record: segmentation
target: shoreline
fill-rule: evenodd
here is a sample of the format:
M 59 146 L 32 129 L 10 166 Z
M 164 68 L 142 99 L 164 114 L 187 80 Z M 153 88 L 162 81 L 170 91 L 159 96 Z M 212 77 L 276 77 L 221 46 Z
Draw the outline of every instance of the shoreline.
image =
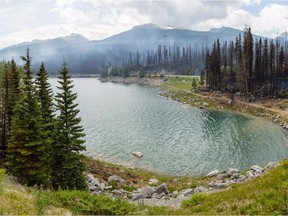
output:
M 165 79 L 164 78 L 156 77 L 152 78 L 146 77 L 141 78 L 139 77 L 126 77 L 128 78 L 120 77 L 110 76 L 106 78 L 99 78 L 100 81 L 105 82 L 121 83 L 128 84 L 133 84 L 146 85 L 154 87 L 160 87 L 164 85 Z
M 105 79 L 99 79 L 103 82 L 109 82 L 129 84 L 133 84 L 146 85 L 154 87 L 159 87 L 165 91 L 159 92 L 159 95 L 164 97 L 170 100 L 178 101 L 180 103 L 188 105 L 192 107 L 197 107 L 201 109 L 215 110 L 222 111 L 228 111 L 237 113 L 242 114 L 250 114 L 254 116 L 260 117 L 264 117 L 270 120 L 277 125 L 283 128 L 288 130 L 288 99 L 270 99 L 266 98 L 255 102 L 245 102 L 245 97 L 236 94 L 233 101 L 229 98 L 227 94 L 223 94 L 215 92 L 194 92 L 190 90 L 185 89 L 181 89 L 169 84 L 169 80 L 176 77 L 152 77 L 150 78 L 146 77 L 142 78 L 136 77 L 130 77 L 126 78 L 120 77 L 113 77 L 111 76 Z M 276 106 L 285 107 L 286 104 L 286 110 L 282 109 Z M 182 76 L 179 76 L 180 81 Z M 283 104 L 280 102 L 283 101 Z

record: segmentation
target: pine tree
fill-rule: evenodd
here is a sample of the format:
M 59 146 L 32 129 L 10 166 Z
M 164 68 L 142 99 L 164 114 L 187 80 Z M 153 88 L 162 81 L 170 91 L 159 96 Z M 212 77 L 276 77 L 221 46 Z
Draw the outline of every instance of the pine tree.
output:
M 59 88 L 60 92 L 56 94 L 56 107 L 60 114 L 57 118 L 56 127 L 58 134 L 56 143 L 53 149 L 54 154 L 53 157 L 53 180 L 55 188 L 60 187 L 63 189 L 84 189 L 87 187 L 85 179 L 83 173 L 85 169 L 84 157 L 79 152 L 85 150 L 83 136 L 84 138 L 83 128 L 80 124 L 81 120 L 78 116 L 79 111 L 77 108 L 78 104 L 75 101 L 77 97 L 77 94 L 72 92 L 73 86 L 72 82 L 71 77 L 65 63 L 64 64 L 62 70 L 61 68 L 58 84 L 59 82 L 58 90 Z
M 9 70 L 8 68 L 10 64 L 9 62 L 7 63 L 5 63 L 2 80 L 1 91 L 1 136 L 0 149 L 4 151 L 4 153 L 7 149 L 8 139 L 9 126 L 8 125 L 8 119 L 9 113 L 8 115 L 9 105 Z
M 12 122 L 13 110 L 19 97 L 20 93 L 20 75 L 16 64 L 13 58 L 11 62 L 9 62 L 5 63 L 4 71 L 2 79 L 1 92 L 1 105 L 2 103 L 1 110 L 1 139 L 0 146 L 3 151 L 7 150 L 7 146 Z
M 54 129 L 53 130 L 53 125 L 55 122 L 54 116 L 54 111 L 53 96 L 53 92 L 50 84 L 48 81 L 48 74 L 45 69 L 44 63 L 42 62 L 38 71 L 36 75 L 36 83 L 37 97 L 39 102 L 41 114 L 47 132 L 52 133 Z
M 252 88 L 252 79 L 253 61 L 253 38 L 250 27 L 246 27 L 244 30 L 243 54 L 244 72 L 244 78 L 246 81 L 246 92 L 250 92 Z
M 42 123 L 43 121 L 36 96 L 33 80 L 33 76 L 31 68 L 31 60 L 29 52 L 27 48 L 26 56 L 21 58 L 25 63 L 24 68 L 23 85 L 23 93 L 20 99 L 15 106 L 14 113 L 12 120 L 11 138 L 8 144 L 8 153 L 7 164 L 11 173 L 19 179 L 23 183 L 29 185 L 39 185 L 43 184 L 48 186 L 51 172 L 50 161 L 51 148 L 49 139 L 45 139 L 46 135 Z

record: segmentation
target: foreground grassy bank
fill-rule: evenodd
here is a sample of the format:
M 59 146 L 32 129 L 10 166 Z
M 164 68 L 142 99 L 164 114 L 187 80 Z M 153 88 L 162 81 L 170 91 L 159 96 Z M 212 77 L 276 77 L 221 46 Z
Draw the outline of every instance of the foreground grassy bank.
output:
M 43 214 L 47 215 L 88 214 L 90 215 L 95 214 L 144 214 L 181 214 L 259 214 L 288 214 L 288 161 L 283 161 L 280 166 L 270 171 L 263 176 L 248 182 L 231 186 L 231 189 L 211 194 L 197 194 L 182 203 L 181 207 L 177 209 L 166 207 L 159 207 L 143 206 L 140 201 L 139 205 L 130 204 L 127 200 L 119 199 L 113 199 L 109 197 L 101 195 L 93 195 L 88 192 L 78 191 L 61 191 L 54 192 L 52 191 L 26 187 L 19 184 L 9 177 L 4 175 L 3 169 L 0 172 L 0 214 L 19 215 Z M 150 177 L 150 173 L 138 170 L 137 179 L 145 181 L 146 177 Z M 113 165 L 107 164 L 107 169 L 110 172 L 117 170 Z M 167 177 L 163 177 L 165 181 Z

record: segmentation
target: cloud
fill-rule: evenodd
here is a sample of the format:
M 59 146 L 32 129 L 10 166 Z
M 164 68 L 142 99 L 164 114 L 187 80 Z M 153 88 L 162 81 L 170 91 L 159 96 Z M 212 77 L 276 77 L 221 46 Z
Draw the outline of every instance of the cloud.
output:
M 93 40 L 98 40 L 121 32 L 132 28 L 133 26 L 151 22 L 162 26 L 166 26 L 170 25 L 198 30 L 208 30 L 215 27 L 229 26 L 234 28 L 243 29 L 246 24 L 251 26 L 254 33 L 266 36 L 271 36 L 276 33 L 280 33 L 288 29 L 288 7 L 287 2 L 252 0 L 186 0 L 181 1 L 171 0 L 49 0 L 41 1 L 31 0 L 27 1 L 11 0 L 8 1 L 0 0 L 0 48 L 26 41 L 31 41 L 36 38 L 41 39 L 53 38 L 70 34 L 73 32 L 82 34 L 86 37 Z
M 248 5 L 259 4 L 263 1 L 259 0 L 242 0 L 245 5 Z

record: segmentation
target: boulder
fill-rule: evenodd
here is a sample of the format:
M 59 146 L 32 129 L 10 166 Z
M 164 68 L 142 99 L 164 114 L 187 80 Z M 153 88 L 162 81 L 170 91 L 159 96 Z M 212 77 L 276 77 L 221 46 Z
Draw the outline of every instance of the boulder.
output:
M 132 201 L 137 201 L 135 200 L 143 199 L 143 197 L 144 199 L 143 194 L 137 193 L 135 194 L 133 194 L 132 197 Z
M 141 188 L 139 192 L 141 195 L 142 193 L 143 198 L 151 198 L 154 192 L 153 188 L 149 186 L 148 186 Z
M 219 174 L 218 174 L 216 178 L 220 180 L 221 180 L 231 177 L 226 173 L 221 173 Z
M 143 157 L 143 154 L 141 152 L 135 151 L 136 152 L 132 152 L 132 156 L 133 155 L 139 158 Z
M 179 195 L 179 191 L 178 190 L 174 190 L 176 191 L 173 191 L 172 195 L 176 196 Z
M 87 177 L 88 183 L 92 185 L 97 185 L 95 186 L 100 187 L 101 185 L 100 180 L 99 179 L 94 177 L 92 174 L 88 174 Z
M 207 174 L 207 177 L 214 177 L 218 175 L 219 174 L 219 170 L 215 170 L 211 171 L 211 172 Z
M 209 191 L 207 190 L 209 189 L 202 186 L 198 186 L 194 189 L 194 193 L 201 193 Z
M 159 182 L 159 180 L 155 179 L 149 179 L 148 184 L 151 185 L 157 185 Z
M 215 189 L 223 189 L 227 187 L 228 185 L 229 187 L 229 183 L 217 182 L 211 182 L 213 183 L 209 183 L 209 186 Z
M 251 170 L 252 170 L 258 173 L 262 173 L 263 169 L 263 168 L 257 165 L 253 165 L 251 168 Z
M 112 176 L 111 175 L 108 179 L 108 183 L 113 182 L 111 181 L 120 182 L 121 180 L 118 176 L 114 175 Z
M 246 172 L 246 177 L 248 180 L 254 178 L 254 171 L 252 170 Z
M 235 179 L 239 179 L 240 177 L 240 173 L 233 173 L 235 174 L 231 175 L 230 179 L 235 180 Z
M 94 185 L 88 185 L 88 188 L 90 192 L 100 191 L 99 190 L 99 188 Z
M 226 170 L 226 173 L 230 176 L 234 175 L 235 174 L 239 174 L 239 169 L 232 168 L 228 168 L 230 169 Z
M 124 185 L 126 182 L 126 181 L 122 179 L 115 175 L 111 176 L 108 178 L 108 183 L 110 183 L 114 181 L 120 184 L 120 185 Z
M 162 184 L 156 188 L 157 189 L 153 192 L 156 193 L 160 194 L 163 193 L 168 194 L 169 192 L 169 191 L 165 183 Z
M 268 162 L 268 164 L 264 167 L 263 172 L 267 172 L 265 171 L 275 168 L 280 165 L 278 162 Z
M 152 197 L 152 198 L 161 199 L 161 198 L 166 196 L 166 194 L 165 193 L 157 194 L 159 193 L 154 193 Z
M 182 190 L 179 192 L 179 193 L 183 195 L 185 197 L 187 197 L 193 194 L 194 192 L 195 191 L 191 188 L 186 189 Z

